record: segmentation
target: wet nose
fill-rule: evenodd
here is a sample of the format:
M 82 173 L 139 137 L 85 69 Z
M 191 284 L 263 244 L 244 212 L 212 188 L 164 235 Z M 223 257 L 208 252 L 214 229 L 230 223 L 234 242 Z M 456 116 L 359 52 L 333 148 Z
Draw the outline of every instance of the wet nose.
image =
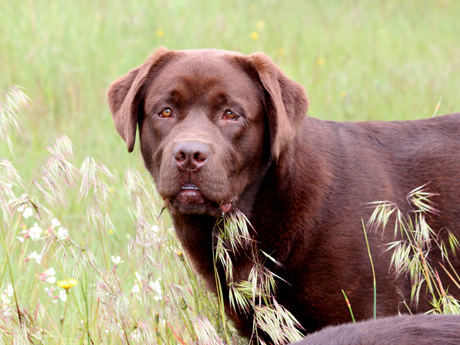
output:
M 175 147 L 173 153 L 176 165 L 180 171 L 188 171 L 195 172 L 199 170 L 205 163 L 209 156 L 209 149 L 207 145 L 201 142 L 197 141 L 187 141 L 179 143 Z

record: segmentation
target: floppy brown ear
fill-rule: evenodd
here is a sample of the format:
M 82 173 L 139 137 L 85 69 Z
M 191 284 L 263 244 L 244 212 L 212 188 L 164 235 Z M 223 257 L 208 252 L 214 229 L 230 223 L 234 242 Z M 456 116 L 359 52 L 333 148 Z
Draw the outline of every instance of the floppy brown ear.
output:
M 269 122 L 271 150 L 273 158 L 277 161 L 281 152 L 294 137 L 300 124 L 308 109 L 309 101 L 302 86 L 287 77 L 275 63 L 266 55 L 262 53 L 255 53 L 248 56 L 257 72 L 263 87 L 266 91 L 265 102 L 265 106 Z
M 135 143 L 136 131 L 138 119 L 139 107 L 143 97 L 142 88 L 146 82 L 149 74 L 164 58 L 170 51 L 163 47 L 158 49 L 146 60 L 144 64 L 133 69 L 123 76 L 114 81 L 107 90 L 107 99 L 109 106 L 116 128 L 118 132 L 126 142 L 128 151 L 132 153 Z

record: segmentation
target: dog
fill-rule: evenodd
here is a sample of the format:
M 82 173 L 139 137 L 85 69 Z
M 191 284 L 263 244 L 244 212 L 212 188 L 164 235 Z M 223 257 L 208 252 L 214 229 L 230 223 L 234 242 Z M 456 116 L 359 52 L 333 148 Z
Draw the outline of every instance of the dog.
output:
M 436 345 L 440 344 L 445 345 L 455 345 L 460 344 L 460 315 L 448 315 L 420 314 L 413 316 L 408 315 L 402 316 L 396 316 L 372 320 L 364 321 L 354 324 L 348 324 L 337 326 L 331 326 L 307 336 L 304 340 L 297 342 L 292 345 Z
M 117 131 L 125 141 L 129 152 L 133 151 L 138 128 L 143 159 L 170 214 L 178 237 L 195 269 L 204 279 L 209 289 L 216 291 L 213 257 L 213 231 L 217 220 L 238 210 L 246 216 L 251 225 L 251 237 L 261 250 L 273 258 L 265 263 L 277 277 L 276 300 L 296 317 L 307 334 L 327 326 L 349 322 L 350 315 L 342 293 L 343 289 L 351 303 L 356 320 L 370 319 L 373 312 L 373 276 L 361 221 L 368 220 L 373 210 L 368 203 L 385 199 L 398 206 L 405 215 L 412 209 L 405 198 L 410 191 L 423 185 L 437 195 L 431 198 L 440 215 L 427 217 L 427 221 L 439 238 L 447 242 L 448 230 L 458 235 L 460 231 L 460 114 L 452 114 L 429 119 L 395 122 L 337 122 L 321 120 L 306 116 L 309 102 L 303 87 L 286 76 L 270 58 L 261 52 L 248 55 L 219 50 L 196 50 L 174 51 L 159 47 L 144 63 L 113 82 L 107 92 L 107 99 Z M 395 239 L 389 230 L 368 233 L 369 249 L 374 261 L 377 291 L 377 316 L 395 315 L 409 304 L 411 284 L 405 276 L 397 278 L 390 270 L 391 255 L 386 245 Z M 223 286 L 228 315 L 243 336 L 251 337 L 253 314 L 231 309 Z M 254 262 L 244 252 L 233 256 L 234 281 L 247 280 Z M 439 251 L 432 249 L 430 264 L 437 268 L 446 289 L 457 297 L 460 293 L 438 265 L 442 259 Z M 430 309 L 430 304 L 423 299 L 423 291 L 420 303 L 412 311 L 421 312 Z M 453 257 L 454 268 L 460 268 L 460 262 Z M 389 229 L 395 220 L 389 220 Z

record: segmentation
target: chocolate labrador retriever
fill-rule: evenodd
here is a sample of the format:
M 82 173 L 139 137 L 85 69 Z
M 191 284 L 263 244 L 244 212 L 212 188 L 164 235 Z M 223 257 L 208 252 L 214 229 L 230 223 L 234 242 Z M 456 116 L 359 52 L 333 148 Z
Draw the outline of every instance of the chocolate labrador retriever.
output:
M 460 315 L 421 315 L 412 316 L 397 316 L 345 325 L 329 327 L 310 335 L 303 340 L 292 345 L 442 345 L 456 345 L 460 344 Z
M 245 214 L 253 228 L 251 235 L 261 250 L 270 255 L 277 263 L 267 260 L 266 264 L 279 278 L 276 295 L 277 301 L 291 312 L 301 323 L 307 334 L 328 325 L 349 322 L 350 315 L 341 290 L 346 292 L 356 318 L 360 320 L 371 318 L 373 311 L 373 277 L 361 221 L 367 221 L 373 209 L 367 203 L 379 200 L 388 200 L 399 206 L 404 214 L 410 210 L 406 197 L 411 190 L 424 184 L 438 196 L 431 198 L 441 215 L 429 217 L 428 223 L 446 241 L 447 230 L 460 234 L 460 116 L 456 114 L 421 120 L 397 122 L 334 122 L 305 117 L 309 102 L 302 86 L 291 80 L 263 53 L 248 55 L 218 50 L 171 51 L 161 47 L 141 65 L 113 82 L 108 91 L 108 101 L 116 128 L 127 144 L 128 151 L 133 151 L 138 127 L 143 159 L 170 214 L 178 236 L 195 268 L 212 290 L 216 290 L 213 260 L 213 229 L 218 219 L 237 210 Z M 393 315 L 405 309 L 401 301 L 410 302 L 410 281 L 402 277 L 397 279 L 390 271 L 390 253 L 385 245 L 393 240 L 393 231 L 375 231 L 368 235 L 377 281 L 377 312 L 379 316 Z M 251 336 L 252 316 L 227 308 L 227 312 L 243 336 Z M 247 255 L 240 253 L 233 257 L 236 280 L 246 280 L 253 264 Z M 431 264 L 436 268 L 442 257 L 434 249 L 430 255 Z M 416 312 L 430 309 L 429 303 L 421 301 Z M 459 290 L 452 285 L 448 291 L 459 297 Z M 453 260 L 454 267 L 460 267 L 460 262 Z M 444 279 L 444 289 L 451 283 Z

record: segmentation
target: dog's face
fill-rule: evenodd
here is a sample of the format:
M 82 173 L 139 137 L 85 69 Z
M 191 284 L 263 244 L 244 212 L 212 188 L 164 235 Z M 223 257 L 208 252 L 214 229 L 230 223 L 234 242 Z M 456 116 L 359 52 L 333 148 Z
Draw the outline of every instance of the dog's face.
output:
M 129 152 L 133 149 L 136 129 L 139 125 L 141 149 L 145 164 L 155 180 L 159 192 L 172 214 L 205 214 L 217 217 L 231 210 L 246 191 L 261 178 L 259 173 L 272 159 L 276 160 L 295 134 L 296 129 L 307 109 L 308 101 L 300 86 L 289 79 L 263 54 L 244 56 L 236 53 L 214 50 L 170 51 L 160 47 L 145 63 L 114 82 L 108 92 L 108 99 L 117 129 L 127 143 Z

